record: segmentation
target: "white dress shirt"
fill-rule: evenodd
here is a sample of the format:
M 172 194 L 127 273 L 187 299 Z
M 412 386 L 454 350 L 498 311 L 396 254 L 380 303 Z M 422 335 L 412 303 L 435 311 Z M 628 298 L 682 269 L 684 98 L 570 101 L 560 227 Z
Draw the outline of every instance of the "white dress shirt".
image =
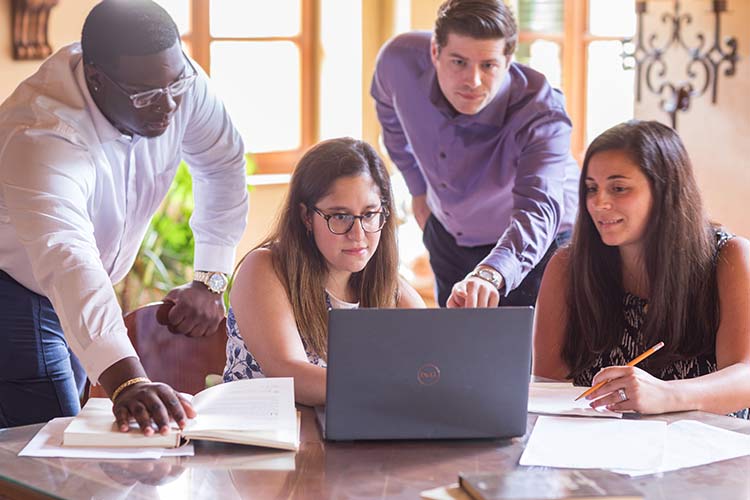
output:
M 243 142 L 219 99 L 214 94 L 202 70 L 193 87 L 185 95 L 166 132 L 157 138 L 130 137 L 120 133 L 103 115 L 93 101 L 85 83 L 80 45 L 75 43 L 56 52 L 0 106 L 0 267 L 25 287 L 48 298 L 54 306 L 70 348 L 77 355 L 94 383 L 103 371 L 122 358 L 137 355 L 129 341 L 113 287 L 131 268 L 150 220 L 166 194 L 182 158 L 189 164 L 193 182 L 195 209 L 190 224 L 195 236 L 195 269 L 231 273 L 236 246 L 244 230 L 248 203 Z

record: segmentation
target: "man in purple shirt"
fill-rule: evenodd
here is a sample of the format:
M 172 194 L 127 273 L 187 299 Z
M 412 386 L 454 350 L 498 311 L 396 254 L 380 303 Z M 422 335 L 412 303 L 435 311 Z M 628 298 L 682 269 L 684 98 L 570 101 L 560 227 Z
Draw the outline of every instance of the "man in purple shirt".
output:
M 565 111 L 562 93 L 550 86 L 542 74 L 511 61 L 516 44 L 517 28 L 513 15 L 501 0 L 448 0 L 440 6 L 433 34 L 418 31 L 397 36 L 381 49 L 371 87 L 388 154 L 401 171 L 410 190 L 415 217 L 424 231 L 424 240 L 436 278 L 439 305 L 451 307 L 490 307 L 498 305 L 534 305 L 544 267 L 559 243 L 569 238 L 576 211 L 579 169 L 570 152 L 571 123 Z

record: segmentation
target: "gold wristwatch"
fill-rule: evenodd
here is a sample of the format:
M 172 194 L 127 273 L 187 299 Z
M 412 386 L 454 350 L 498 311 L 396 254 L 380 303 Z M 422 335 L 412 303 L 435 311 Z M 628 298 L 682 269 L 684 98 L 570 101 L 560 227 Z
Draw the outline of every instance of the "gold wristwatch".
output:
M 476 277 L 484 280 L 492 284 L 496 289 L 500 289 L 502 285 L 502 278 L 501 274 L 497 271 L 493 269 L 485 268 L 476 268 L 467 276 L 472 277 Z
M 194 271 L 194 280 L 205 284 L 210 291 L 217 294 L 223 294 L 228 285 L 228 278 L 226 274 L 220 272 L 200 271 Z

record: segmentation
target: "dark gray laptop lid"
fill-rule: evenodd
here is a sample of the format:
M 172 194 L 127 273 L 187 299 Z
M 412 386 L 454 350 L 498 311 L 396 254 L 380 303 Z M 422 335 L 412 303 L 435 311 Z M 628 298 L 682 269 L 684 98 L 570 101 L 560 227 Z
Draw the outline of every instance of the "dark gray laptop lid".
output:
M 327 403 L 325 414 L 325 435 L 327 439 L 398 439 L 507 437 L 524 435 L 525 430 L 531 355 L 531 330 L 534 310 L 530 307 L 486 309 L 376 309 L 332 310 L 329 316 Z

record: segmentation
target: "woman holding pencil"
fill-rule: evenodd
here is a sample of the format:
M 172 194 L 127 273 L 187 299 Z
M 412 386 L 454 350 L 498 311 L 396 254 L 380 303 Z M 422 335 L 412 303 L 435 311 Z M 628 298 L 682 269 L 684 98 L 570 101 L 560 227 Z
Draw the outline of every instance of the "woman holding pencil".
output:
M 537 303 L 534 331 L 533 374 L 547 378 L 572 380 L 576 385 L 597 387 L 586 396 L 594 407 L 605 406 L 614 411 L 633 411 L 650 414 L 689 410 L 701 410 L 721 414 L 733 413 L 747 419 L 750 395 L 750 242 L 708 222 L 685 148 L 674 130 L 657 122 L 631 121 L 611 128 L 593 140 L 586 153 L 580 183 L 578 215 L 571 244 L 554 255 L 544 275 Z

